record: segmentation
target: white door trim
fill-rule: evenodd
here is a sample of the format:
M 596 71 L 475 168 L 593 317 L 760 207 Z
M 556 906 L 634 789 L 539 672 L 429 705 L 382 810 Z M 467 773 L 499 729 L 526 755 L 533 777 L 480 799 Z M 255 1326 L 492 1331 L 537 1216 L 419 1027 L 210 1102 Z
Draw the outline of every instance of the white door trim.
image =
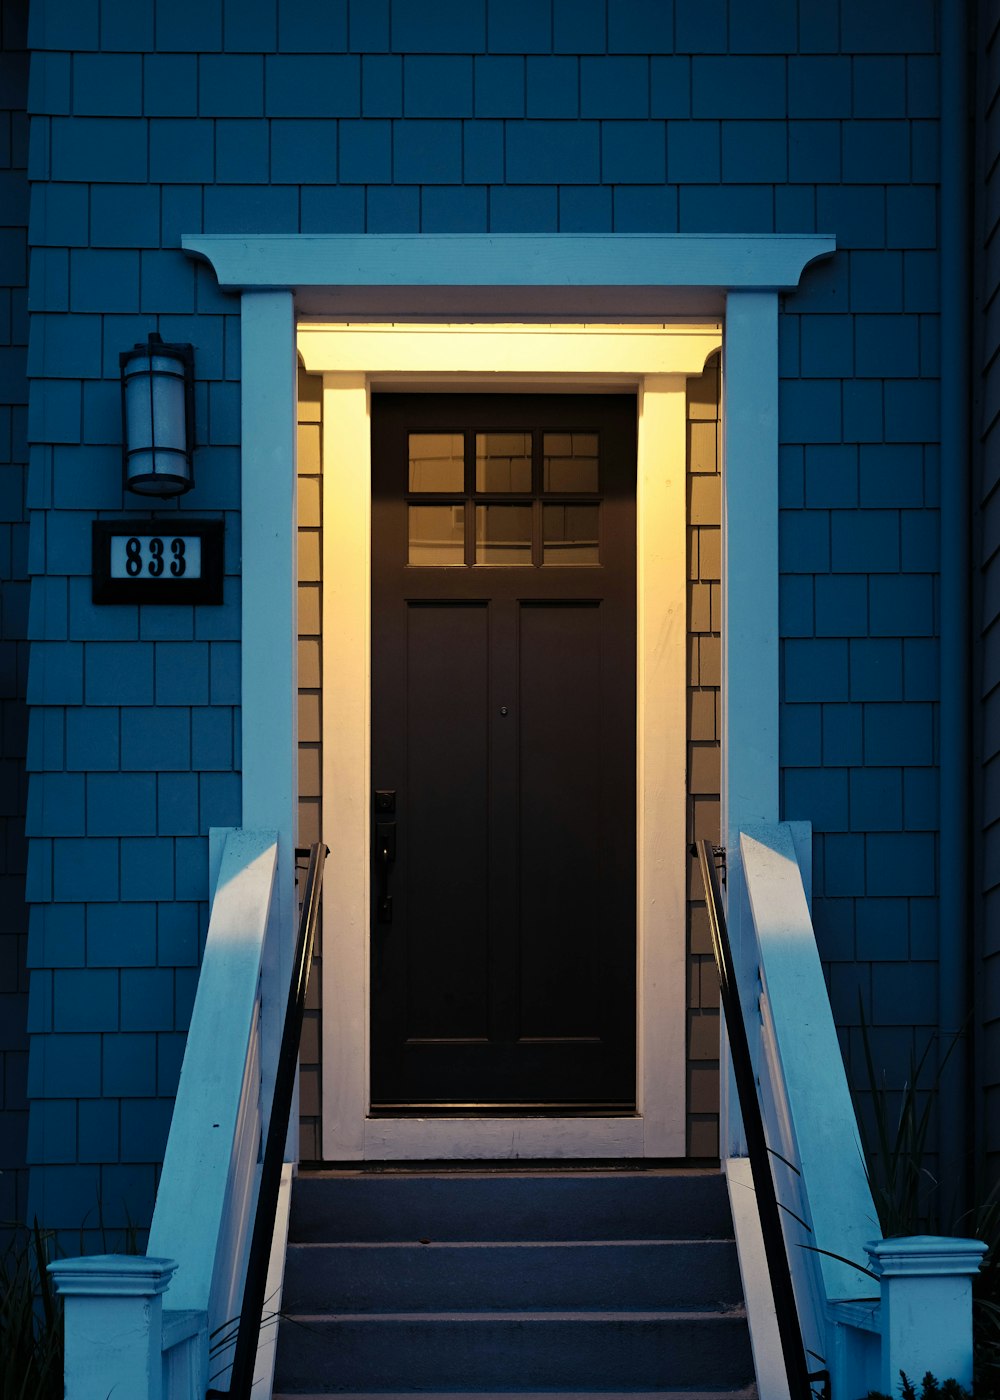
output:
M 686 1122 L 686 945 L 685 920 L 687 556 L 686 537 L 686 381 L 721 344 L 721 326 L 632 327 L 588 326 L 322 326 L 301 324 L 297 342 L 307 370 L 323 372 L 324 572 L 323 598 L 324 836 L 331 848 L 324 899 L 322 1148 L 325 1159 L 684 1156 Z M 369 1117 L 368 1002 L 370 774 L 370 386 L 412 388 L 416 376 L 426 387 L 607 390 L 628 387 L 637 392 L 637 1112 L 631 1117 Z M 560 365 L 557 379 L 546 366 Z

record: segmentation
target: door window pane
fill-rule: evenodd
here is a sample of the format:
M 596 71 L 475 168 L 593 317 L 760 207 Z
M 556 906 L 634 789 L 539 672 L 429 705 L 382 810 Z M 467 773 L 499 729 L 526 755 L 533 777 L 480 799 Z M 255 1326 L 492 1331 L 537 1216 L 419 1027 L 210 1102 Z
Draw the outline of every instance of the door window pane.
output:
M 532 484 L 531 434 L 522 432 L 496 432 L 492 433 L 476 433 L 476 490 L 482 492 L 530 492 Z
M 464 504 L 445 505 L 409 505 L 408 510 L 408 564 L 420 566 L 451 566 L 464 564 Z
M 560 504 L 543 506 L 543 564 L 548 565 L 595 565 L 599 563 L 599 505 Z
M 491 565 L 531 565 L 531 521 L 532 513 L 530 505 L 481 505 L 476 507 L 476 563 Z
M 589 492 L 598 490 L 598 435 L 593 433 L 563 432 L 543 434 L 543 483 L 545 492 Z
M 442 434 L 410 433 L 408 437 L 409 451 L 409 492 L 460 492 L 464 490 L 464 442 L 462 434 Z

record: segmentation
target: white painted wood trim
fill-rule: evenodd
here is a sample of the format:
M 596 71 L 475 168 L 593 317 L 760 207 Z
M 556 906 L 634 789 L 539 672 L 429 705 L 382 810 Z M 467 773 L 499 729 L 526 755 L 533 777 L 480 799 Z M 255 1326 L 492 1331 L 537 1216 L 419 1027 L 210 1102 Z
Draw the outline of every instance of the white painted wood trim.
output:
M 716 292 L 721 288 L 793 289 L 810 261 L 834 252 L 835 240 L 831 236 L 810 234 L 486 234 L 287 235 L 205 234 L 183 236 L 183 249 L 210 262 L 223 288 L 388 287 L 639 287 L 696 288 Z
M 218 886 L 222 860 L 227 840 L 232 831 L 238 829 L 231 827 L 211 827 L 208 834 L 209 854 L 209 877 L 208 881 L 209 895 L 209 912 L 210 916 Z
M 775 292 L 730 291 L 727 297 L 723 358 L 722 677 L 722 789 L 721 836 L 727 854 L 726 915 L 740 992 L 745 998 L 756 986 L 751 937 L 745 935 L 746 902 L 738 834 L 745 825 L 779 820 L 778 410 L 778 298 Z M 746 1150 L 723 1018 L 720 1053 L 720 1155 L 745 1155 Z M 754 1007 L 743 1005 L 748 1022 Z
M 170 1308 L 207 1311 L 210 1329 L 228 1317 L 225 1308 L 233 1278 L 241 1271 L 244 1241 L 252 1217 L 245 1185 L 253 1183 L 259 1133 L 260 1081 L 245 1070 L 254 1042 L 261 961 L 276 868 L 278 835 L 273 831 L 235 831 L 229 835 L 223 856 L 150 1231 L 148 1254 L 177 1260 L 178 1267 L 170 1288 Z
M 322 828 L 329 851 L 324 874 L 322 985 L 322 1153 L 327 1160 L 358 1160 L 365 1156 L 364 1128 L 368 1105 L 370 774 L 370 582 L 371 458 L 369 396 L 363 374 L 325 377 L 323 397 L 323 580 L 322 599 L 323 669 L 322 714 L 323 719 Z
M 686 1153 L 686 904 L 687 590 L 687 412 L 685 375 L 656 375 L 643 378 L 638 401 L 637 524 L 637 968 L 638 1108 L 645 1125 L 643 1156 L 680 1157 Z
M 294 1168 L 291 1163 L 285 1163 L 282 1168 L 266 1279 L 263 1312 L 251 1389 L 255 1400 L 269 1400 L 272 1395 L 277 1345 L 278 1324 L 283 1292 L 283 1278 L 286 1259 Z
M 750 1334 L 756 1381 L 759 1400 L 790 1400 L 787 1378 L 749 1158 L 736 1156 L 727 1158 L 724 1164 L 732 1213 L 739 1265 Z
M 75 1400 L 95 1400 L 118 1393 L 140 1400 L 173 1400 L 163 1382 L 171 1378 L 169 1363 L 164 1364 L 164 1294 L 176 1266 L 171 1259 L 105 1255 L 56 1260 L 47 1267 L 51 1278 L 64 1303 L 64 1330 L 63 1393 Z M 28 1389 L 23 1374 L 13 1375 L 13 1366 L 5 1361 L 4 1372 L 13 1384 L 20 1380 L 22 1393 Z
M 562 325 L 426 324 L 415 323 L 395 325 L 303 321 L 299 324 L 297 344 L 305 366 L 311 373 L 364 372 L 370 376 L 453 372 L 473 374 L 480 389 L 483 373 L 541 377 L 550 386 L 556 366 L 560 379 L 576 375 L 593 376 L 595 361 L 603 365 L 605 374 L 617 373 L 634 384 L 640 376 L 651 374 L 688 374 L 718 346 L 719 326 L 661 324 L 636 326 L 601 324 Z
M 638 549 L 639 597 L 637 754 L 643 756 L 637 791 L 639 830 L 637 952 L 640 981 L 637 1006 L 638 1110 L 635 1118 L 399 1119 L 368 1117 L 368 990 L 370 765 L 370 421 L 366 377 L 355 371 L 324 374 L 323 457 L 324 481 L 324 713 L 323 830 L 331 851 L 325 879 L 323 965 L 323 1156 L 328 1160 L 408 1158 L 684 1156 L 686 1132 L 686 929 L 685 797 L 687 548 L 686 543 L 686 374 L 700 374 L 707 356 L 722 343 L 719 325 L 685 328 L 675 374 L 640 376 Z M 520 328 L 497 342 L 483 334 L 475 364 L 479 388 L 506 386 L 506 369 L 521 347 L 544 340 L 544 330 Z M 424 372 L 473 375 L 463 334 L 454 343 L 437 328 L 425 341 Z M 593 361 L 577 388 L 599 387 L 620 369 L 621 338 L 602 326 L 594 341 Z M 307 364 L 352 362 L 349 355 L 322 351 L 312 331 L 305 328 Z M 383 327 L 365 333 L 392 341 L 412 335 L 410 328 Z
M 880 1236 L 878 1218 L 865 1171 L 864 1156 L 820 960 L 789 827 L 784 824 L 750 827 L 741 834 L 742 861 L 759 954 L 762 989 L 773 1030 L 776 1078 L 786 1107 L 786 1129 L 793 1162 L 800 1171 L 800 1196 L 812 1243 L 828 1253 L 814 1256 L 826 1299 L 857 1298 L 871 1291 L 869 1280 L 843 1260 L 864 1261 L 866 1244 Z
M 268 990 L 289 987 L 296 929 L 294 867 L 297 815 L 297 516 L 296 509 L 297 369 L 293 296 L 286 291 L 251 291 L 242 295 L 241 336 L 241 451 L 242 611 L 241 644 L 242 822 L 247 829 L 278 829 L 278 863 L 272 912 L 278 936 L 267 940 L 263 975 Z M 287 993 L 265 996 L 262 1029 L 263 1103 L 271 1104 Z M 292 1123 L 298 1120 L 297 1094 L 292 1106 Z
M 777 821 L 779 796 L 778 737 L 778 295 L 740 292 L 728 295 L 724 351 L 723 472 L 723 522 L 724 577 L 732 584 L 723 590 L 723 628 L 724 830 L 730 857 L 738 862 L 738 831 L 748 823 Z

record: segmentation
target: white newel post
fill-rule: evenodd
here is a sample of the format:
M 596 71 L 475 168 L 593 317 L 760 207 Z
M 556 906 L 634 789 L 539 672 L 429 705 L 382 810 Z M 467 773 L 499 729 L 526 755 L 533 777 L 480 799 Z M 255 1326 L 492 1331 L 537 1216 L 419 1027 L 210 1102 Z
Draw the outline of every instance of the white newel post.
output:
M 108 1400 L 109 1395 L 130 1400 L 163 1400 L 162 1297 L 177 1266 L 171 1259 L 105 1255 L 59 1260 L 48 1267 L 64 1305 L 65 1333 L 65 1400 Z
M 897 1395 L 901 1369 L 917 1385 L 928 1370 L 941 1381 L 952 1377 L 967 1389 L 972 1387 L 972 1279 L 978 1272 L 988 1246 L 979 1240 L 933 1236 L 916 1236 L 878 1241 L 865 1246 L 881 1282 L 881 1390 L 890 1395 Z

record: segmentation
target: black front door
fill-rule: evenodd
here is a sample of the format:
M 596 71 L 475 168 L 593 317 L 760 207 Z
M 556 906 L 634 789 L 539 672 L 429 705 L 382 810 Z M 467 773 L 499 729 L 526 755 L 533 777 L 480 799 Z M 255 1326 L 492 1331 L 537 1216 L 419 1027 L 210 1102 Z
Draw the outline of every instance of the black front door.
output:
M 635 399 L 621 396 L 384 395 L 373 395 L 372 640 L 372 1103 L 375 1111 L 629 1111 L 635 1104 Z

